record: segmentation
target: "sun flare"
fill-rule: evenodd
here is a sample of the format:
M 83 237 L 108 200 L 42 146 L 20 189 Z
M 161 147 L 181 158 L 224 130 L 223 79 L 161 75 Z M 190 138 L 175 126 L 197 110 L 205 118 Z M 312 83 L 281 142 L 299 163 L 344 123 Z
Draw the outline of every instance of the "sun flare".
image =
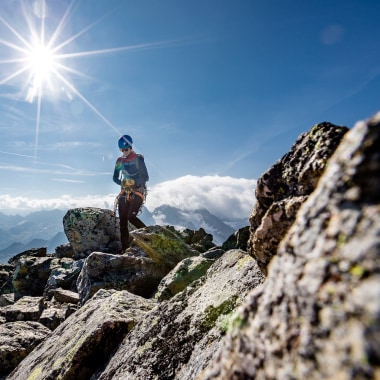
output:
M 41 6 L 38 13 L 34 8 L 23 8 L 24 23 L 28 26 L 27 31 L 10 18 L 6 19 L 0 14 L 0 26 L 4 27 L 9 32 L 6 38 L 3 31 L 0 40 L 0 86 L 6 85 L 10 86 L 15 85 L 17 97 L 22 96 L 24 101 L 31 103 L 36 103 L 36 117 L 35 150 L 34 157 L 37 157 L 39 129 L 40 129 L 42 102 L 62 100 L 71 101 L 75 97 L 79 99 L 119 136 L 121 133 L 90 101 L 79 89 L 73 81 L 73 77 L 81 77 L 87 80 L 94 80 L 86 70 L 82 71 L 73 67 L 68 61 L 82 57 L 95 56 L 118 52 L 162 47 L 172 45 L 174 41 L 142 44 L 92 50 L 69 51 L 75 46 L 74 42 L 98 24 L 107 14 L 73 34 L 66 35 L 65 28 L 69 24 L 75 1 L 73 0 L 57 23 L 53 25 L 48 24 L 48 16 L 46 1 L 32 2 Z

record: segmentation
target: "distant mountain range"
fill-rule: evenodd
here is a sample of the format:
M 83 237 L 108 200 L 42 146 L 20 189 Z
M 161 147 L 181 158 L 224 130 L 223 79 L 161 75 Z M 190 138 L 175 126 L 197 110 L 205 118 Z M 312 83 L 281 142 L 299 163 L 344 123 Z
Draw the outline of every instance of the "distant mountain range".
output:
M 5 263 L 16 254 L 32 248 L 47 247 L 48 252 L 53 252 L 57 246 L 68 242 L 67 238 L 63 231 L 63 217 L 67 211 L 59 210 L 52 210 L 50 211 L 40 211 L 31 213 L 25 216 L 13 215 L 7 215 L 0 212 L 0 263 Z
M 52 210 L 50 211 L 40 211 L 31 213 L 25 216 L 13 215 L 7 215 L 0 212 L 0 263 L 6 263 L 10 258 L 19 253 L 32 248 L 47 247 L 47 252 L 53 252 L 57 246 L 64 244 L 68 242 L 67 238 L 63 230 L 63 217 L 67 211 L 59 210 Z M 180 230 L 186 228 L 197 230 L 202 227 L 207 233 L 212 233 L 215 245 L 221 245 L 232 234 L 240 228 L 248 225 L 248 219 L 238 219 L 223 221 L 205 209 L 189 210 L 184 211 L 174 207 L 165 205 L 156 208 L 151 214 L 144 206 L 140 217 L 146 225 L 171 225 Z

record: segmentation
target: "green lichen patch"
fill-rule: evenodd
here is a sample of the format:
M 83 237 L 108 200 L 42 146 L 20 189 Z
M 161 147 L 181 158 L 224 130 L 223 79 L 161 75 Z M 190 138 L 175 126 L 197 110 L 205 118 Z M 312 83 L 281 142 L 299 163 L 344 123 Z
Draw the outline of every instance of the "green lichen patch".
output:
M 217 306 L 211 305 L 210 305 L 205 309 L 204 314 L 203 325 L 209 329 L 210 329 L 215 326 L 216 322 L 221 315 L 226 315 L 232 312 L 236 307 L 238 296 L 234 296 L 226 300 Z

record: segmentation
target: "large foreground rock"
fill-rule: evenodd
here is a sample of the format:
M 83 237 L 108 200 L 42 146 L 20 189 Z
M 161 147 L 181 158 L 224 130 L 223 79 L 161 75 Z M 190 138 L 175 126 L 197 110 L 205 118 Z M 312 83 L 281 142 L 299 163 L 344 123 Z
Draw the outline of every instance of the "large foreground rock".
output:
M 124 291 L 112 291 L 100 290 L 89 302 L 63 322 L 50 336 L 31 353 L 27 356 L 7 379 L 11 380 L 44 379 L 88 379 L 102 369 L 123 339 L 127 334 L 143 316 L 150 309 L 155 305 L 154 301 L 145 299 Z
M 316 189 L 299 211 L 297 220 L 280 246 L 277 256 L 273 259 L 264 285 L 251 293 L 240 313 L 240 325 L 230 331 L 216 362 L 199 379 L 380 379 L 380 165 L 380 113 L 368 123 L 359 123 L 348 133 L 332 158 Z
M 255 206 L 250 216 L 250 236 L 247 249 L 252 256 L 257 259 L 260 267 L 265 274 L 269 263 L 276 253 L 278 245 L 294 221 L 299 208 L 316 186 L 320 177 L 326 166 L 328 160 L 332 155 L 340 143 L 348 128 L 324 122 L 313 126 L 310 131 L 299 136 L 289 152 L 264 173 L 257 181 Z

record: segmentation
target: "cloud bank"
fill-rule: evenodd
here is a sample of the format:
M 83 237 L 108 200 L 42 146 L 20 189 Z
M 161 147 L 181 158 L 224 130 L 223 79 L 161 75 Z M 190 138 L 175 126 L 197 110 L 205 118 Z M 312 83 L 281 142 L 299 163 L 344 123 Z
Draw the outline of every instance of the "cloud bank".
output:
M 149 191 L 146 206 L 150 211 L 162 204 L 167 204 L 185 210 L 190 210 L 200 208 L 205 208 L 213 214 L 221 218 L 248 218 L 254 204 L 255 200 L 254 190 L 256 186 L 256 180 L 240 178 L 234 178 L 227 176 L 207 176 L 199 177 L 189 175 L 170 181 L 163 182 L 153 187 Z
M 189 210 L 201 208 L 205 208 L 213 214 L 223 219 L 248 218 L 255 201 L 254 190 L 256 186 L 256 180 L 218 176 L 207 176 L 199 177 L 188 175 L 169 181 L 163 182 L 148 188 L 148 196 L 145 206 L 150 211 L 161 205 L 166 204 L 184 210 Z M 55 198 L 41 199 L 33 199 L 25 197 L 13 197 L 9 195 L 0 195 L 0 211 L 7 214 L 26 214 L 35 211 L 57 209 L 65 210 L 78 207 L 99 207 L 113 210 L 116 194 L 110 194 L 82 197 L 75 197 L 68 195 Z

